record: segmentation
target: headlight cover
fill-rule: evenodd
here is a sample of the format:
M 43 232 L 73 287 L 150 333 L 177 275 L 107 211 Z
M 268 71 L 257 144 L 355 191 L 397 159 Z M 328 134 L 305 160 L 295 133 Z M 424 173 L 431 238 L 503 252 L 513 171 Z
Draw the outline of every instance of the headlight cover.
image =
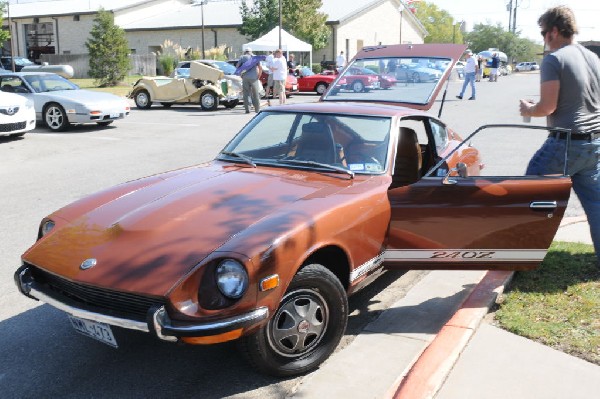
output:
M 49 233 L 55 226 L 55 222 L 51 220 L 46 220 L 44 221 L 43 221 L 40 227 L 40 236 L 42 237 Z
M 222 294 L 229 298 L 234 299 L 240 298 L 246 291 L 248 287 L 248 280 L 249 280 L 247 272 L 244 266 L 236 260 L 230 259 L 225 259 L 218 264 L 216 271 L 216 281 L 218 288 Z

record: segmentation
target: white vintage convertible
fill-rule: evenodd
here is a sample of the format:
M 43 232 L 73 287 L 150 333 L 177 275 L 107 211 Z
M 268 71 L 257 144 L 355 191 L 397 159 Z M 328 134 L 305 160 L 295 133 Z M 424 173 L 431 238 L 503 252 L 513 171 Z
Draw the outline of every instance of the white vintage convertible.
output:
M 153 102 L 160 102 L 164 107 L 169 107 L 174 104 L 199 104 L 204 111 L 215 111 L 220 103 L 227 108 L 233 108 L 239 103 L 242 96 L 241 89 L 241 78 L 236 82 L 236 76 L 225 76 L 221 70 L 198 62 L 190 61 L 190 77 L 144 77 L 137 81 L 128 97 L 134 99 L 137 107 L 141 109 L 149 109 Z

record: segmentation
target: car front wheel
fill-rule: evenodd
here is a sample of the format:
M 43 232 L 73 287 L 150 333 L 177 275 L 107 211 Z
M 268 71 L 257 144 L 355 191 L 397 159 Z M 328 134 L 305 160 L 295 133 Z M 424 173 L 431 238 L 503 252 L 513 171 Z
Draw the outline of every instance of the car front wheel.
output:
M 54 131 L 64 131 L 68 128 L 70 124 L 64 109 L 62 106 L 56 103 L 51 103 L 46 106 L 43 114 L 45 125 L 46 123 L 47 127 Z
M 205 111 L 213 111 L 217 109 L 219 102 L 218 103 L 218 98 L 216 94 L 210 91 L 205 91 L 200 97 L 200 102 L 201 108 Z
M 134 98 L 137 108 L 144 109 L 148 109 L 150 108 L 152 104 L 150 96 L 147 90 L 140 90 L 135 94 Z
M 295 376 L 314 370 L 329 357 L 342 338 L 348 320 L 348 304 L 345 290 L 336 276 L 322 265 L 312 264 L 301 269 L 293 279 L 277 310 L 268 323 L 254 334 L 243 338 L 239 342 L 241 351 L 252 365 L 262 372 L 279 377 Z
M 326 90 L 328 86 L 326 83 L 321 83 L 323 82 L 316 84 L 315 90 L 317 94 L 322 95 Z
M 359 93 L 363 91 L 364 89 L 364 84 L 360 81 L 356 81 L 352 84 L 352 88 L 355 93 Z

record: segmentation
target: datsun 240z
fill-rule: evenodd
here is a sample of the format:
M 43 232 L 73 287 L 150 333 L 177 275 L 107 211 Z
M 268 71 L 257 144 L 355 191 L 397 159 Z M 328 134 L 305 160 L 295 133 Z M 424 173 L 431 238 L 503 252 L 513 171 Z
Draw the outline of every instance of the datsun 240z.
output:
M 386 269 L 533 269 L 541 263 L 556 231 L 569 198 L 571 183 L 569 176 L 481 177 L 481 153 L 437 117 L 427 113 L 465 45 L 388 45 L 361 50 L 347 68 L 377 66 L 380 60 L 409 64 L 448 61 L 441 79 L 368 92 L 334 90 L 344 76 L 344 70 L 318 102 L 270 107 L 256 115 L 211 162 L 131 181 L 81 199 L 41 219 L 36 243 L 22 255 L 22 265 L 14 275 L 21 293 L 67 312 L 76 330 L 117 347 L 113 326 L 146 332 L 166 341 L 205 344 L 236 340 L 248 360 L 257 370 L 277 376 L 292 376 L 316 369 L 334 350 L 343 335 L 348 318 L 348 296 L 366 286 Z

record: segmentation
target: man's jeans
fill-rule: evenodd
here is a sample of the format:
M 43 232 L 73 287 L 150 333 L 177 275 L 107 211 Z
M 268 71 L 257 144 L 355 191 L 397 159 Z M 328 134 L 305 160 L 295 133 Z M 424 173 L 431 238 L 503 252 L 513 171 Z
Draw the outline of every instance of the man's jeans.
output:
M 572 178 L 573 188 L 581 203 L 586 213 L 596 254 L 600 254 L 600 137 L 590 142 L 583 140 L 571 140 L 568 156 L 568 173 Z M 532 158 L 528 166 L 526 175 L 563 174 L 564 159 L 566 139 L 548 138 Z
M 463 97 L 464 94 L 467 86 L 470 82 L 471 88 L 471 97 L 474 98 L 476 97 L 475 80 L 475 72 L 468 72 L 470 73 L 465 73 L 464 77 L 465 75 L 463 86 L 459 97 Z

